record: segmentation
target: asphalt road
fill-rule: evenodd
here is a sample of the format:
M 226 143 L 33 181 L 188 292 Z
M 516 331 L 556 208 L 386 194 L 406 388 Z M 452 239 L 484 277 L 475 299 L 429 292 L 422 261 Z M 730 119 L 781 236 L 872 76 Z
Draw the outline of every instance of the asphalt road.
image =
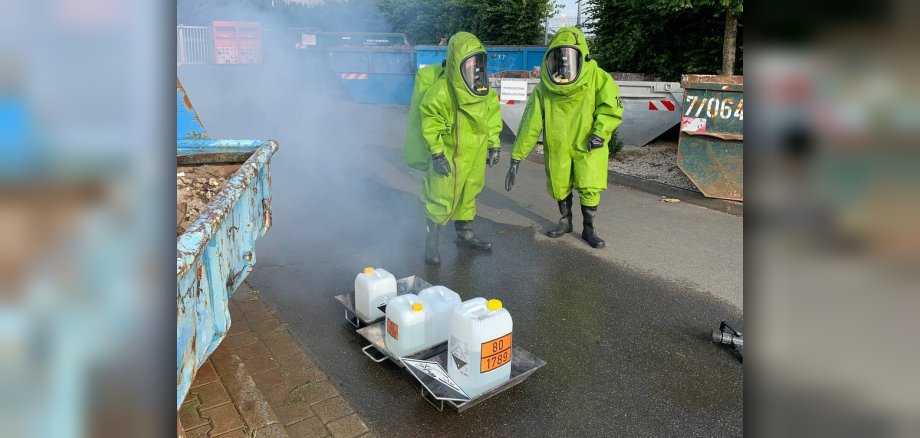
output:
M 542 165 L 524 162 L 514 192 L 502 189 L 509 153 L 507 146 L 499 166 L 487 172 L 487 186 L 481 196 L 475 230 L 495 245 L 491 254 L 454 247 L 452 226 L 441 232 L 442 266 L 434 269 L 423 263 L 424 216 L 417 192 L 421 176 L 403 164 L 401 147 L 406 116 L 405 107 L 352 104 L 335 82 L 308 82 L 297 69 L 233 71 L 219 66 L 180 70 L 180 76 L 210 135 L 216 138 L 273 138 L 282 144 L 272 163 L 274 224 L 257 248 L 257 265 L 247 281 L 288 324 L 299 341 L 319 358 L 320 365 L 373 430 L 386 437 L 446 434 L 453 436 L 514 435 L 537 436 L 741 436 L 743 366 L 726 350 L 710 343 L 709 333 L 723 318 L 742 324 L 742 218 L 692 205 L 663 203 L 656 196 L 615 185 L 602 195 L 597 229 L 609 246 L 595 251 L 579 239 L 580 213 L 576 213 L 576 233 L 552 240 L 541 234 L 559 214 L 545 191 Z M 385 268 L 399 277 L 415 275 L 457 291 L 465 299 L 479 296 L 501 299 L 514 318 L 514 342 L 549 363 L 523 383 L 462 414 L 437 412 L 418 396 L 396 365 L 371 363 L 359 350 L 366 344 L 343 319 L 343 310 L 332 297 L 350 290 L 355 275 L 367 265 Z

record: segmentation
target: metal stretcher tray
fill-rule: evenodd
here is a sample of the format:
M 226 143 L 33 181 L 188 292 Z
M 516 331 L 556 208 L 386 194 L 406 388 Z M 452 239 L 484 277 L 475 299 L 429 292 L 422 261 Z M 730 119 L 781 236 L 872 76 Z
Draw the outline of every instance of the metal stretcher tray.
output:
M 446 405 L 458 412 L 462 412 L 495 395 L 520 383 L 535 371 L 547 363 L 521 347 L 512 344 L 511 378 L 507 382 L 470 399 L 447 375 L 447 359 L 446 342 L 414 354 L 400 358 L 394 355 L 385 345 L 384 322 L 376 323 L 356 331 L 370 343 L 361 350 L 374 362 L 380 363 L 388 359 L 400 367 L 406 368 L 409 372 L 421 385 L 420 391 L 423 398 L 441 412 Z
M 545 365 L 546 362 L 522 348 L 512 345 L 512 351 L 511 372 L 510 379 L 506 382 L 474 397 L 467 396 L 446 374 L 448 353 L 446 350 L 423 360 L 406 357 L 401 359 L 410 373 L 421 385 L 420 391 L 422 396 L 427 402 L 440 411 L 446 406 L 461 413 L 498 394 L 522 382 L 535 371 Z
M 363 353 L 376 363 L 382 362 L 388 359 L 392 362 L 400 367 L 405 367 L 398 356 L 394 355 L 386 346 L 385 341 L 384 320 L 359 329 L 358 328 L 357 333 L 366 339 L 370 344 L 362 348 Z M 443 342 L 432 347 L 421 351 L 413 355 L 405 356 L 411 359 L 426 359 L 445 351 L 447 347 L 447 343 Z
M 370 325 L 382 320 L 382 317 L 372 320 L 365 320 L 356 314 L 355 307 L 354 292 L 344 294 L 335 296 L 335 299 L 341 303 L 345 308 L 345 320 L 357 328 Z M 397 280 L 397 295 L 403 295 L 409 293 L 416 294 L 422 290 L 432 286 L 425 280 L 417 276 L 411 276 Z M 385 304 L 381 307 L 381 311 L 385 312 Z
M 399 358 L 388 349 L 384 340 L 384 325 L 382 321 L 357 330 L 358 334 L 368 341 L 369 345 L 361 349 L 365 355 L 378 364 L 388 359 L 397 365 L 406 369 L 421 385 L 422 398 L 438 410 L 443 411 L 445 405 L 458 412 L 462 412 L 523 381 L 546 363 L 528 351 L 515 345 L 511 345 L 511 378 L 506 382 L 475 397 L 468 397 L 447 375 L 447 342 L 443 343 L 411 355 Z
M 422 397 L 439 411 L 443 411 L 446 406 L 460 413 L 520 383 L 538 369 L 544 366 L 546 362 L 516 345 L 511 345 L 511 373 L 508 381 L 474 397 L 468 396 L 449 376 L 446 370 L 448 357 L 447 341 L 412 355 L 401 357 L 396 356 L 385 345 L 385 323 L 382 318 L 366 322 L 355 313 L 354 293 L 347 293 L 335 297 L 345 308 L 345 318 L 349 323 L 358 328 L 356 332 L 370 343 L 361 350 L 374 362 L 379 363 L 388 360 L 409 372 L 419 384 Z M 397 295 L 412 293 L 416 294 L 432 285 L 415 275 L 397 280 Z M 385 304 L 379 308 L 385 312 Z

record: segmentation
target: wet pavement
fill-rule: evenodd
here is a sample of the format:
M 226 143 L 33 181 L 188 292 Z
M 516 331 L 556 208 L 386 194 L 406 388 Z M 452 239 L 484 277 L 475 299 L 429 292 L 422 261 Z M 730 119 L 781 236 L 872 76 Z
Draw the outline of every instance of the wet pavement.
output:
M 212 138 L 273 138 L 282 144 L 272 163 L 274 226 L 257 247 L 257 265 L 247 281 L 290 327 L 292 334 L 308 349 L 371 429 L 384 436 L 517 434 L 531 436 L 734 436 L 742 435 L 742 365 L 726 350 L 710 343 L 709 334 L 725 318 L 742 325 L 742 218 L 691 205 L 662 203 L 654 196 L 616 185 L 603 194 L 598 228 L 609 247 L 593 251 L 578 238 L 580 214 L 576 211 L 576 232 L 557 240 L 542 236 L 542 230 L 556 220 L 555 206 L 545 193 L 542 165 L 524 162 L 514 192 L 502 189 L 509 153 L 507 146 L 498 167 L 489 171 L 474 229 L 495 244 L 491 254 L 454 247 L 452 225 L 441 232 L 442 266 L 436 269 L 423 264 L 424 218 L 417 191 L 421 175 L 403 164 L 401 147 L 406 114 L 405 107 L 350 104 L 336 84 L 303 84 L 295 74 L 228 75 L 212 68 L 180 70 L 180 77 Z M 549 363 L 523 383 L 462 414 L 436 412 L 407 382 L 407 374 L 391 364 L 374 364 L 361 353 L 362 340 L 343 319 L 343 310 L 332 297 L 350 290 L 356 273 L 366 266 L 384 267 L 398 277 L 415 275 L 457 291 L 464 299 L 480 296 L 501 299 L 514 318 L 514 342 Z

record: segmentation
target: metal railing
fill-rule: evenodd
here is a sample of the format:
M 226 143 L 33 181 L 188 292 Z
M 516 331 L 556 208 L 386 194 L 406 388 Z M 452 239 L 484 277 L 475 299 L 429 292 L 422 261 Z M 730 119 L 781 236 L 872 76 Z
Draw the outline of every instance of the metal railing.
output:
M 214 44 L 214 40 L 212 28 L 207 26 L 180 26 L 177 26 L 177 65 L 202 64 L 215 64 Z

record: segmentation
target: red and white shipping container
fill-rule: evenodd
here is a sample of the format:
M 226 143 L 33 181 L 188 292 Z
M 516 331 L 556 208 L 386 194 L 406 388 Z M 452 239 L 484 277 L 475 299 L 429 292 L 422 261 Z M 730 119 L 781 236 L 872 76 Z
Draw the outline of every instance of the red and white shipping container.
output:
M 262 62 L 261 29 L 259 22 L 215 21 L 212 24 L 214 40 L 214 48 L 217 64 L 257 64 Z

